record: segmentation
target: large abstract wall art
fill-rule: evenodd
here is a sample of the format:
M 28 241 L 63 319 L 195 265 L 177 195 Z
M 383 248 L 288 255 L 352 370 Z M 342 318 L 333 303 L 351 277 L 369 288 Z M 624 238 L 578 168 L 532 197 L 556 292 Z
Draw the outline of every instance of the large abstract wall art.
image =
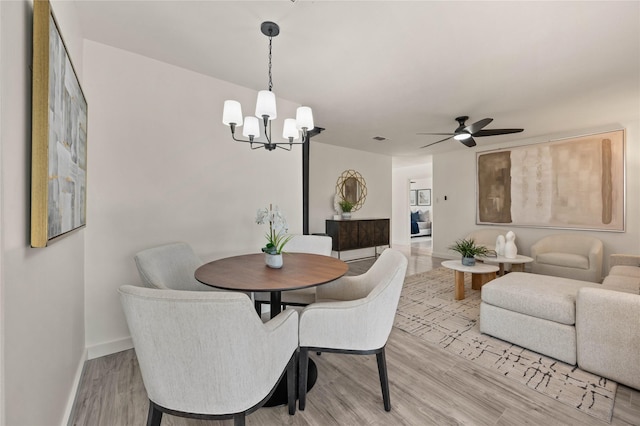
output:
M 625 137 L 624 129 L 610 132 L 565 139 L 495 151 L 477 153 L 477 224 L 510 224 L 514 226 L 545 227 L 623 232 L 625 228 Z
M 52 240 L 86 225 L 87 120 L 87 103 L 51 10 L 49 1 L 34 1 L 33 46 L 32 156 L 31 229 L 31 247 L 44 247 Z

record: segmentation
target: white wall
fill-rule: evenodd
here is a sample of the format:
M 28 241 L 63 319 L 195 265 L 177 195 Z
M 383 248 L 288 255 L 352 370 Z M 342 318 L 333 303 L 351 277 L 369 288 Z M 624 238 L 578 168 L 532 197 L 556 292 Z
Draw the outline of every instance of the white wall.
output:
M 11 425 L 43 425 L 60 424 L 65 423 L 85 355 L 84 328 L 84 231 L 75 232 L 43 249 L 29 248 L 30 210 L 31 100 L 32 1 L 1 2 L 0 4 L 0 79 L 1 105 L 0 145 L 2 150 L 0 178 L 2 246 L 0 253 L 2 257 L 3 352 L 4 416 L 1 423 Z M 82 82 L 82 45 L 73 2 L 54 2 L 52 5 L 72 60 Z
M 488 146 L 481 149 L 461 149 L 450 153 L 435 155 L 433 165 L 434 179 L 434 191 L 431 196 L 434 209 L 434 215 L 437 219 L 438 238 L 434 239 L 433 255 L 443 257 L 455 257 L 446 248 L 455 240 L 463 237 L 471 231 L 488 226 L 475 225 L 476 169 L 476 151 L 483 151 L 499 148 L 498 146 Z M 626 229 L 625 233 L 567 230 L 540 228 L 511 227 L 518 237 L 516 241 L 520 254 L 528 255 L 530 246 L 543 236 L 560 233 L 577 233 L 586 234 L 600 239 L 604 242 L 605 266 L 606 271 L 608 255 L 612 253 L 640 253 L 640 137 L 639 132 L 640 122 L 635 119 L 622 119 L 619 124 L 599 128 L 583 129 L 575 132 L 525 140 L 513 145 L 521 145 L 546 142 L 550 140 L 582 134 L 602 132 L 621 127 L 626 128 Z M 634 111 L 631 116 L 638 117 L 638 111 Z M 506 225 L 499 228 L 510 228 Z
M 309 228 L 309 233 L 325 233 L 325 219 L 331 219 L 334 214 L 333 206 L 336 183 L 343 171 L 350 169 L 358 171 L 365 180 L 367 189 L 367 196 L 364 204 L 361 209 L 352 214 L 352 219 L 365 218 L 391 218 L 391 232 L 393 232 L 392 203 L 391 157 L 383 155 L 364 152 L 316 142 L 312 139 L 310 149 L 310 173 Z M 356 250 L 344 253 L 343 259 L 359 257 L 373 253 L 373 249 L 368 250 Z
M 302 232 L 302 163 L 301 146 L 295 146 L 292 152 L 258 150 L 252 151 L 247 144 L 232 141 L 228 127 L 222 124 L 222 107 L 225 99 L 237 99 L 243 104 L 245 116 L 253 112 L 257 92 L 128 52 L 90 41 L 84 41 L 85 91 L 89 99 L 88 202 L 86 242 L 86 338 L 90 358 L 130 347 L 129 334 L 117 294 L 119 285 L 140 283 L 133 257 L 137 251 L 167 242 L 185 241 L 192 245 L 197 254 L 206 261 L 238 254 L 258 252 L 264 244 L 265 226 L 255 224 L 255 210 L 271 203 L 278 205 L 287 216 L 291 233 Z M 295 116 L 296 104 L 279 99 L 274 137 L 279 139 L 283 118 Z

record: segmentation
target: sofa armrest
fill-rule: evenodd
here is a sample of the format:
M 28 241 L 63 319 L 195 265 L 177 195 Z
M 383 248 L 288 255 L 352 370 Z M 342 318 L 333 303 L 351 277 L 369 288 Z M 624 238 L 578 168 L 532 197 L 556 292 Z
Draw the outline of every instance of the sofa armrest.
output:
M 598 282 L 602 282 L 603 274 L 602 263 L 603 265 L 603 246 L 602 242 L 598 240 L 591 247 L 588 254 L 589 262 L 589 269 L 594 271 L 594 275 L 598 278 Z
M 579 289 L 576 300 L 576 321 L 577 355 L 578 367 L 640 390 L 640 295 L 589 287 Z
M 609 270 L 614 266 L 618 265 L 631 266 L 636 266 L 640 267 L 640 255 L 620 254 L 611 254 L 609 257 Z
M 549 243 L 543 239 L 544 240 L 540 240 L 533 244 L 530 248 L 530 253 L 535 263 L 537 255 L 545 253 L 551 251 L 551 248 Z

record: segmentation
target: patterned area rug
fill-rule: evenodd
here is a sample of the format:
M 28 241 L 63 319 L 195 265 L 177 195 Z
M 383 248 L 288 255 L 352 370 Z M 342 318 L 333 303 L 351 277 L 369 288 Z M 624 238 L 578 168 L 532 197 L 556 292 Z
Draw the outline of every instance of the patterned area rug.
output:
M 480 292 L 471 289 L 470 274 L 465 274 L 465 300 L 454 301 L 454 278 L 452 270 L 439 268 L 432 271 L 407 277 L 400 299 L 395 326 L 426 341 L 481 365 L 494 370 L 535 390 L 597 418 L 610 423 L 612 415 L 617 383 L 564 363 L 479 332 Z

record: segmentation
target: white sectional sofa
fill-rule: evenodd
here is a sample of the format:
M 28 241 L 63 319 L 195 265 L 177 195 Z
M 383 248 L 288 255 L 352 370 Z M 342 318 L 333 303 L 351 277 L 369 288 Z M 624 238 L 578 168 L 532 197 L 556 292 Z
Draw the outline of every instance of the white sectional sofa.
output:
M 577 364 L 580 368 L 640 390 L 640 256 L 624 255 L 610 255 L 610 272 L 602 284 L 559 277 L 524 273 L 511 273 L 490 282 L 482 287 L 482 300 L 480 310 L 480 331 L 571 364 Z

